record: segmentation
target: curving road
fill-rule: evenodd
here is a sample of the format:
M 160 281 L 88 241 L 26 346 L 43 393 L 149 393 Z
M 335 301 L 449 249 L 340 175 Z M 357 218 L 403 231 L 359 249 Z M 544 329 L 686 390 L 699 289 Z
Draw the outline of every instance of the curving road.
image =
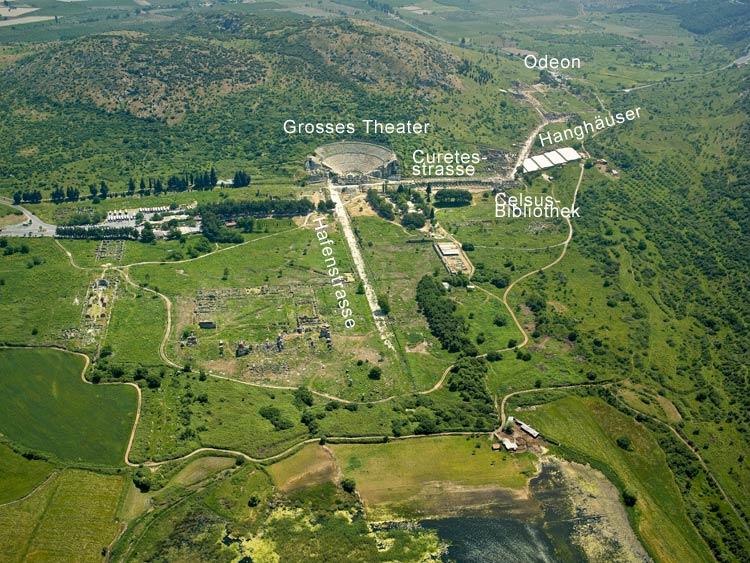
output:
M 10 225 L 0 229 L 0 236 L 15 237 L 54 237 L 57 229 L 56 225 L 49 224 L 43 221 L 23 206 L 14 204 L 12 200 L 4 197 L 0 197 L 0 201 L 9 206 L 22 212 L 25 218 L 22 222 L 14 225 Z

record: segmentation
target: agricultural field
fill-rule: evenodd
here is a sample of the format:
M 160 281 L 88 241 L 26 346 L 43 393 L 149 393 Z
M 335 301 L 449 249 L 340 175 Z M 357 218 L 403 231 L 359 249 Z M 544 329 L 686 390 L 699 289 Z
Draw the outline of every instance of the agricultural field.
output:
M 4 390 L 0 404 L 0 431 L 4 437 L 20 447 L 64 460 L 96 465 L 119 466 L 123 463 L 125 449 L 133 426 L 136 406 L 135 390 L 126 386 L 91 385 L 81 380 L 81 373 L 85 366 L 84 360 L 79 356 L 51 349 L 0 349 L 0 383 Z
M 15 504 L 0 506 L 0 545 L 7 561 L 24 561 L 29 559 L 54 560 L 100 561 L 109 543 L 115 539 L 119 529 L 116 515 L 125 482 L 124 476 L 105 475 L 70 469 L 55 476 L 31 496 Z

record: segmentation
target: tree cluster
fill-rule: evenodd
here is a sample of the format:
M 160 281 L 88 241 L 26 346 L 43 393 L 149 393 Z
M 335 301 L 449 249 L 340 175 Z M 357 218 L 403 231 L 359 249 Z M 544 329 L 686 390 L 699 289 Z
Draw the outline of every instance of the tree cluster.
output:
M 278 407 L 270 406 L 264 406 L 259 410 L 259 414 L 271 422 L 276 430 L 284 430 L 292 427 L 293 423 L 283 416 L 283 415 Z
M 233 187 L 237 188 L 249 186 L 251 183 L 251 179 L 250 175 L 243 170 L 239 170 L 235 172 L 233 179 Z
M 31 191 L 23 191 L 25 192 L 18 191 L 13 194 L 13 199 L 15 206 L 23 202 L 32 203 L 40 203 L 43 198 L 42 193 L 38 190 Z
M 235 219 L 241 217 L 288 217 L 308 214 L 314 210 L 314 204 L 307 198 L 299 199 L 271 199 L 244 201 L 235 201 L 229 200 L 221 202 L 204 204 L 199 207 L 200 216 L 205 219 L 205 213 L 212 213 L 224 220 Z
M 424 276 L 417 285 L 416 298 L 420 310 L 425 316 L 432 333 L 441 343 L 443 347 L 451 352 L 457 352 L 462 351 L 470 355 L 475 354 L 476 350 L 468 337 L 468 327 L 465 319 L 456 314 L 456 305 L 451 299 L 447 297 L 436 279 L 430 276 Z
M 56 232 L 56 238 L 101 240 L 106 239 L 116 239 L 137 240 L 139 236 L 138 230 L 133 227 L 122 227 L 90 226 L 86 227 L 80 226 L 58 226 Z
M 441 206 L 445 207 L 454 206 L 463 206 L 470 205 L 473 199 L 472 194 L 468 190 L 447 188 L 436 191 L 434 198 L 435 206 Z
M 375 189 L 369 189 L 367 193 L 367 200 L 375 212 L 382 218 L 390 221 L 394 220 L 395 216 L 392 204 L 378 194 Z

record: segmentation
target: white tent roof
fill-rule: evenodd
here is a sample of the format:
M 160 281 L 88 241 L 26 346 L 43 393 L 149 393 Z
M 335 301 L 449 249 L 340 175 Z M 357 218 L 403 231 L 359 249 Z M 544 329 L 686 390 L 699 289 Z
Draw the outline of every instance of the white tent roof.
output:
M 528 158 L 524 160 L 523 165 L 524 172 L 533 172 L 539 170 L 539 166 L 530 158 Z
M 554 164 L 557 165 L 564 164 L 566 161 L 566 159 L 556 151 L 551 151 L 544 154 L 544 156 Z
M 571 147 L 564 147 L 566 148 L 561 148 L 556 151 L 564 158 L 568 161 L 580 160 L 581 158 L 580 154 L 576 150 Z
M 541 169 L 548 168 L 554 166 L 554 164 L 543 155 L 539 155 L 532 157 L 532 159 Z

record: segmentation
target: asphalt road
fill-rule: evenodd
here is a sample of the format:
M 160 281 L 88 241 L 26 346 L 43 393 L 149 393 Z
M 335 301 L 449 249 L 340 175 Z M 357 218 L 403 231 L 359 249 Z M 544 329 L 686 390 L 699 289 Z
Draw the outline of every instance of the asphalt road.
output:
M 0 229 L 0 236 L 17 237 L 53 237 L 56 232 L 56 226 L 43 221 L 22 206 L 13 204 L 12 200 L 0 197 L 1 202 L 21 211 L 24 215 L 24 221 L 14 225 L 10 225 Z

